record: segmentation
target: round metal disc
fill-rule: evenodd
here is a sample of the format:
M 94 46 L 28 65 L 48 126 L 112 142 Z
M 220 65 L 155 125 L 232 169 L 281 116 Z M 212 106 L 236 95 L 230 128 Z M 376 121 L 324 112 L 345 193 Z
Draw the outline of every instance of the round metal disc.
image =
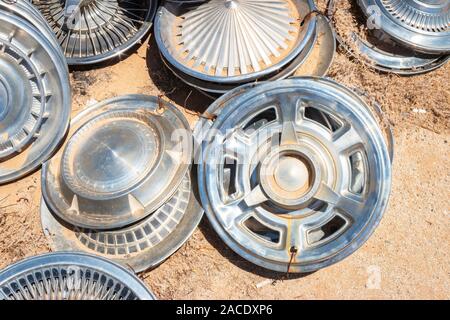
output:
M 158 0 L 134 0 L 128 1 L 116 0 L 34 0 L 31 2 L 40 10 L 55 34 L 67 59 L 68 65 L 82 65 L 99 63 L 108 59 L 119 56 L 139 42 L 148 32 L 152 25 L 152 21 L 156 12 Z
M 395 39 L 413 50 L 436 55 L 450 53 L 450 1 L 445 0 L 359 0 L 359 3 L 366 15 L 371 19 L 375 19 L 376 24 L 385 32 Z
M 212 225 L 222 239 L 237 253 L 257 265 L 280 272 L 310 272 L 337 262 L 357 250 L 370 236 L 378 224 L 387 205 L 391 182 L 391 167 L 388 150 L 377 122 L 363 101 L 351 91 L 327 79 L 305 77 L 260 84 L 254 88 L 219 100 L 223 106 L 205 136 L 199 133 L 196 127 L 196 139 L 203 136 L 199 170 L 199 190 L 204 209 Z M 220 106 L 215 102 L 208 111 L 219 110 Z
M 10 14 L 1 12 L 0 19 L 0 183 L 10 182 L 23 176 L 35 169 L 50 156 L 60 142 L 68 128 L 71 104 L 70 86 L 67 68 L 49 40 L 29 23 Z
M 323 32 L 324 36 L 320 39 L 328 39 L 327 34 L 323 28 L 323 19 L 319 16 L 316 24 L 318 30 L 314 29 L 311 37 L 304 37 L 305 33 L 308 32 L 310 26 L 313 22 L 313 20 L 305 21 L 304 26 L 301 32 L 302 42 L 301 46 L 304 48 L 297 57 L 296 57 L 288 64 L 277 72 L 269 75 L 269 76 L 258 79 L 257 82 L 266 81 L 273 81 L 287 78 L 295 73 L 307 61 L 310 54 L 314 47 L 317 47 L 318 36 L 318 32 Z M 218 83 L 210 82 L 198 79 L 186 74 L 179 70 L 168 61 L 161 54 L 161 58 L 166 67 L 181 80 L 187 84 L 197 89 L 201 92 L 213 99 L 235 88 L 239 85 L 235 83 Z M 329 58 L 330 55 L 334 56 L 333 53 L 328 52 L 328 57 L 323 57 L 325 62 L 309 61 L 309 63 L 318 64 L 316 69 L 319 73 L 324 70 L 323 66 L 328 63 Z M 321 52 L 325 51 L 323 46 L 328 46 L 328 41 L 321 41 Z
M 353 57 L 363 63 L 367 66 L 376 70 L 383 72 L 393 73 L 401 75 L 413 75 L 426 73 L 434 70 L 444 65 L 450 59 L 450 55 L 432 55 L 416 52 L 410 48 L 405 47 L 393 41 L 389 40 L 381 30 L 376 30 L 370 39 L 364 40 L 354 32 L 352 34 L 352 40 L 355 45 L 350 45 L 338 34 L 335 35 L 341 47 Z M 332 16 L 335 6 L 335 0 L 330 0 L 328 4 L 328 16 L 332 21 Z
M 62 252 L 41 255 L 25 259 L 6 268 L 0 272 L 0 300 L 157 300 L 154 295 L 140 279 L 123 267 L 102 258 L 82 253 L 70 253 Z
M 206 3 L 194 5 L 171 3 L 166 3 L 159 9 L 155 22 L 155 36 L 159 49 L 166 60 L 182 73 L 203 81 L 221 84 L 240 83 L 251 81 L 274 73 L 292 61 L 306 46 L 305 38 L 311 38 L 315 29 L 315 16 L 307 26 L 307 31 L 302 34 L 301 22 L 314 7 L 314 2 L 307 0 L 279 0 L 275 1 L 263 0 L 245 0 L 241 1 L 229 0 L 213 0 Z
M 142 220 L 122 229 L 108 230 L 93 230 L 74 227 L 66 223 L 50 212 L 43 199 L 41 201 L 41 219 L 44 232 L 50 240 L 54 251 L 84 251 L 102 256 L 132 268 L 136 272 L 142 272 L 161 263 L 182 246 L 192 234 L 203 216 L 203 211 L 194 192 L 196 186 L 188 173 L 176 192 L 168 201 L 152 214 Z
M 107 100 L 89 108 L 78 115 L 72 122 L 68 140 L 53 159 L 44 164 L 42 172 L 42 188 L 44 197 L 50 209 L 64 220 L 76 226 L 94 229 L 111 229 L 129 225 L 146 217 L 166 202 L 178 188 L 191 163 L 192 153 L 192 138 L 188 122 L 182 113 L 172 105 L 155 97 L 140 95 L 130 95 Z

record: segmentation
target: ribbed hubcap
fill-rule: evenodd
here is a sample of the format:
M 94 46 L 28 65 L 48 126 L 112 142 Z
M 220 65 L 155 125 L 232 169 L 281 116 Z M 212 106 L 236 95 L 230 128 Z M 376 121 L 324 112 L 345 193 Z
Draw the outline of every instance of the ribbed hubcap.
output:
M 359 0 L 359 3 L 364 13 L 372 23 L 376 23 L 378 28 L 389 35 L 393 39 L 407 48 L 413 51 L 429 54 L 439 55 L 450 53 L 450 1 L 446 0 Z
M 284 78 L 294 73 L 295 67 L 302 63 L 316 39 L 316 16 L 303 20 L 315 8 L 312 0 L 212 0 L 199 3 L 179 2 L 165 2 L 158 11 L 155 22 L 155 38 L 166 65 L 185 82 L 208 92 L 222 93 L 241 84 L 257 80 L 268 79 L 276 76 Z
M 178 31 L 177 43 L 179 47 L 177 51 L 180 58 L 184 63 L 199 71 L 210 75 L 221 76 L 234 76 L 259 71 L 272 65 L 277 61 L 282 60 L 292 48 L 299 33 L 298 21 L 299 15 L 294 6 L 288 1 L 234 0 L 215 0 L 201 5 L 197 8 L 178 17 L 176 23 Z
M 449 30 L 450 26 L 450 1 L 446 0 L 381 0 L 384 6 L 393 17 L 413 28 L 430 32 L 445 32 Z
M 69 64 L 86 64 L 97 63 L 119 55 L 134 45 L 143 38 L 150 28 L 157 8 L 157 0 L 151 0 L 131 1 L 113 0 L 33 0 L 33 4 L 39 9 L 53 30 L 63 50 Z
M 146 287 L 144 283 L 128 270 L 114 263 L 99 257 L 80 253 L 52 253 L 25 259 L 0 271 L 0 300 L 155 300 L 153 293 Z

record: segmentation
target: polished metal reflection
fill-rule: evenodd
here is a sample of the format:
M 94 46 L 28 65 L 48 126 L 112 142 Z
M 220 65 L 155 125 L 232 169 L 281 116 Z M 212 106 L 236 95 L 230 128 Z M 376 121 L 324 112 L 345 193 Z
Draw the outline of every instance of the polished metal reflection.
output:
M 25 259 L 0 271 L 0 300 L 155 300 L 156 298 L 140 279 L 123 267 L 99 257 L 81 253 L 66 253 L 62 252 L 42 255 Z
M 321 17 L 317 17 L 317 28 L 315 28 L 312 20 L 306 21 L 301 32 L 302 44 L 303 49 L 299 55 L 283 68 L 268 77 L 262 77 L 256 82 L 267 81 L 272 81 L 284 79 L 297 73 L 304 73 L 306 71 L 299 70 L 304 65 L 308 63 L 315 65 L 315 68 L 309 69 L 306 73 L 312 73 L 312 75 L 322 76 L 327 72 L 334 56 L 334 41 L 331 45 L 330 39 L 329 29 L 323 25 L 324 21 Z M 186 74 L 179 70 L 168 61 L 161 54 L 161 58 L 166 67 L 174 73 L 179 79 L 208 96 L 214 99 L 223 94 L 235 88 L 239 84 L 233 83 L 220 83 L 204 81 Z M 315 58 L 308 60 L 313 50 L 320 50 L 319 55 L 324 59 L 319 62 Z M 312 30 L 311 36 L 307 37 L 305 35 Z M 319 39 L 319 31 L 320 33 L 320 45 L 318 45 Z M 333 51 L 329 50 L 331 46 Z
M 72 121 L 70 133 L 66 143 L 51 161 L 44 164 L 42 172 L 42 188 L 45 201 L 52 211 L 64 220 L 76 226 L 94 229 L 111 229 L 129 225 L 146 217 L 160 207 L 175 193 L 190 165 L 192 154 L 192 138 L 188 122 L 182 113 L 174 106 L 156 97 L 140 95 L 130 95 L 107 100 L 85 110 Z
M 198 154 L 199 166 L 199 188 L 204 209 L 212 225 L 222 239 L 238 254 L 259 266 L 282 272 L 310 272 L 338 262 L 359 248 L 369 237 L 378 224 L 386 207 L 390 191 L 391 177 L 391 167 L 389 153 L 380 129 L 374 117 L 361 99 L 351 91 L 330 80 L 306 77 L 261 84 L 253 88 L 236 89 L 216 101 L 207 111 L 205 117 L 217 114 L 216 120 L 200 120 L 195 129 L 195 137 L 201 148 Z

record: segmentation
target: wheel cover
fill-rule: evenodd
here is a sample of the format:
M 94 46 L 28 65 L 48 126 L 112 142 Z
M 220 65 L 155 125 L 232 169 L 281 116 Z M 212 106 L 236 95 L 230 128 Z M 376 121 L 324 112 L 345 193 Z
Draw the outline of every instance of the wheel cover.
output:
M 146 287 L 144 283 L 126 269 L 107 260 L 102 258 L 80 253 L 52 253 L 26 259 L 8 267 L 0 272 L 0 300 L 156 300 L 155 296 Z
M 416 51 L 408 44 L 403 43 L 400 46 L 398 42 L 392 41 L 392 37 L 387 35 L 384 29 L 380 30 L 376 29 L 372 34 L 371 39 L 363 39 L 356 33 L 352 31 L 351 40 L 354 44 L 353 46 L 346 42 L 341 35 L 337 32 L 336 37 L 340 45 L 350 55 L 361 62 L 366 66 L 382 72 L 393 73 L 401 75 L 414 75 L 426 73 L 434 70 L 446 64 L 450 57 L 448 54 L 441 55 L 421 53 Z M 327 14 L 331 21 L 335 10 L 336 1 L 330 0 L 328 4 Z M 379 9 L 373 12 L 374 7 L 370 7 L 371 13 L 378 13 Z
M 137 43 L 145 36 L 152 26 L 152 21 L 156 12 L 158 1 L 154 0 L 133 1 L 113 0 L 32 0 L 33 4 L 39 9 L 53 30 L 63 50 L 69 65 L 79 65 L 99 63 L 108 59 L 119 56 Z
M 445 0 L 358 0 L 365 14 L 369 17 L 375 14 L 381 28 L 385 32 L 398 41 L 417 51 L 432 54 L 441 54 L 450 53 L 450 1 Z
M 6 13 L 0 13 L 1 24 L 0 29 L 0 140 L 0 184 L 12 181 L 25 175 L 36 168 L 50 156 L 63 137 L 68 128 L 71 104 L 70 89 L 67 68 L 57 50 L 54 50 L 52 44 L 29 23 Z
M 131 268 L 136 272 L 141 272 L 158 265 L 173 253 L 191 236 L 203 216 L 203 211 L 194 192 L 194 186 L 188 173 L 173 196 L 163 205 L 151 215 L 136 223 L 121 229 L 109 230 L 94 230 L 75 227 L 69 225 L 50 212 L 43 198 L 41 202 L 41 219 L 44 232 L 50 240 L 54 250 L 61 251 L 83 251 L 103 256 Z
M 166 202 L 178 188 L 191 163 L 192 155 L 192 138 L 187 120 L 174 106 L 155 97 L 140 95 L 130 95 L 107 100 L 89 108 L 78 115 L 73 121 L 67 142 L 51 161 L 44 164 L 42 172 L 42 188 L 44 197 L 50 209 L 64 220 L 77 226 L 94 229 L 109 229 L 126 226 L 146 217 Z
M 301 66 L 308 63 L 315 63 L 318 61 L 308 61 L 308 58 L 314 47 L 320 47 L 322 50 L 330 44 L 329 33 L 328 35 L 329 30 L 323 30 L 324 19 L 317 17 L 317 20 L 311 21 L 312 20 L 305 22 L 301 35 L 303 39 L 301 46 L 304 48 L 301 53 L 283 68 L 276 73 L 272 74 L 268 77 L 259 78 L 257 82 L 264 81 L 272 81 L 284 79 L 296 73 Z M 184 73 L 175 67 L 161 54 L 161 58 L 166 67 L 181 80 L 187 84 L 197 89 L 209 97 L 216 98 L 221 95 L 234 89 L 238 85 L 235 83 L 218 83 L 201 80 Z M 318 63 L 317 67 L 313 75 L 321 76 L 325 74 L 321 74 L 328 69 L 335 51 L 331 52 L 327 50 L 327 54 L 321 52 L 323 58 L 322 63 Z M 305 35 L 316 21 L 317 21 L 317 30 L 313 29 L 312 37 L 303 37 Z M 318 33 L 324 32 L 325 36 L 325 40 L 318 44 Z
M 374 118 L 355 94 L 330 80 L 315 78 L 297 78 L 273 83 L 265 83 L 235 96 L 227 96 L 223 108 L 203 140 L 199 168 L 199 185 L 201 198 L 206 214 L 221 238 L 235 251 L 243 257 L 260 266 L 282 272 L 310 272 L 337 262 L 353 252 L 365 242 L 378 224 L 386 207 L 390 190 L 391 170 L 388 151 L 379 128 Z M 221 106 L 214 103 L 207 112 L 213 112 Z M 196 128 L 196 137 L 201 136 Z
M 246 0 L 242 1 L 226 0 L 214 0 L 206 3 L 194 5 L 167 3 L 159 9 L 155 22 L 155 35 L 159 49 L 164 57 L 172 65 L 183 73 L 203 81 L 213 82 L 223 84 L 248 82 L 275 72 L 287 64 L 301 52 L 306 44 L 305 39 L 312 37 L 315 29 L 315 17 L 302 38 L 300 35 L 300 23 L 304 18 L 314 7 L 313 1 L 301 1 L 281 0 L 273 2 L 266 0 Z

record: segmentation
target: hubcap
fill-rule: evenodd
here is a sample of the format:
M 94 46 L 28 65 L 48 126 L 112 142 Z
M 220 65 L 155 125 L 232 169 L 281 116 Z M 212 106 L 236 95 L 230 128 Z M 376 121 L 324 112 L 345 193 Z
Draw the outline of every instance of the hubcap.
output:
M 139 42 L 147 33 L 152 25 L 152 21 L 156 12 L 158 0 L 132 0 L 128 1 L 114 0 L 61 0 L 51 1 L 33 0 L 33 4 L 38 8 L 51 27 L 67 59 L 68 65 L 81 65 L 98 63 L 119 56 Z
M 192 153 L 192 138 L 187 120 L 174 106 L 155 97 L 140 95 L 130 95 L 107 100 L 87 109 L 73 120 L 67 142 L 55 156 L 43 166 L 42 174 L 44 198 L 51 211 L 66 221 L 76 226 L 92 229 L 111 229 L 130 225 L 146 217 L 160 207 L 175 193 L 190 165 Z
M 146 287 L 144 283 L 127 269 L 100 257 L 81 253 L 54 253 L 31 257 L 16 263 L 0 271 L 0 300 L 156 300 L 154 294 Z
M 385 209 L 390 189 L 391 169 L 388 151 L 377 123 L 365 104 L 355 94 L 330 80 L 314 78 L 297 78 L 274 83 L 261 84 L 252 89 L 237 89 L 214 103 L 206 112 L 219 116 L 209 125 L 206 133 L 201 134 L 202 120 L 194 132 L 202 141 L 202 154 L 199 166 L 199 183 L 203 206 L 211 223 L 222 239 L 234 250 L 245 258 L 261 266 L 281 272 L 309 272 L 337 262 L 353 252 L 366 241 L 377 225 Z
M 150 118 L 129 112 L 123 112 L 117 113 L 111 112 L 98 117 L 72 136 L 63 154 L 62 167 L 63 176 L 71 189 L 94 199 L 97 194 L 115 194 L 132 187 L 149 172 L 154 165 L 158 155 L 159 138 L 156 134 L 156 129 Z
M 220 84 L 234 84 L 243 83 L 276 73 L 298 56 L 313 36 L 316 25 L 314 16 L 311 24 L 305 25 L 306 33 L 300 23 L 314 7 L 313 2 L 308 0 L 301 1 L 281 0 L 214 0 L 195 5 L 166 2 L 159 10 L 155 22 L 155 34 L 158 47 L 164 57 L 176 70 L 200 81 L 204 81 Z
M 15 7 L 6 5 L 1 2 L 0 7 L 0 134 L 0 184 L 10 182 L 25 175 L 42 164 L 56 148 L 66 132 L 69 120 L 71 103 L 68 71 L 59 48 L 55 48 L 51 39 L 46 38 L 46 32 L 40 30 L 39 25 L 43 25 L 43 21 L 39 22 L 33 14 L 31 9 L 26 7 L 27 2 L 21 2 Z M 21 15 L 30 12 L 30 22 Z M 8 12 L 12 8 L 14 15 Z
M 360 0 L 359 3 L 365 15 L 370 19 L 375 20 L 381 30 L 386 33 L 393 39 L 411 50 L 428 54 L 440 55 L 450 53 L 450 1 L 446 0 L 405 0 L 401 1 L 395 0 Z

